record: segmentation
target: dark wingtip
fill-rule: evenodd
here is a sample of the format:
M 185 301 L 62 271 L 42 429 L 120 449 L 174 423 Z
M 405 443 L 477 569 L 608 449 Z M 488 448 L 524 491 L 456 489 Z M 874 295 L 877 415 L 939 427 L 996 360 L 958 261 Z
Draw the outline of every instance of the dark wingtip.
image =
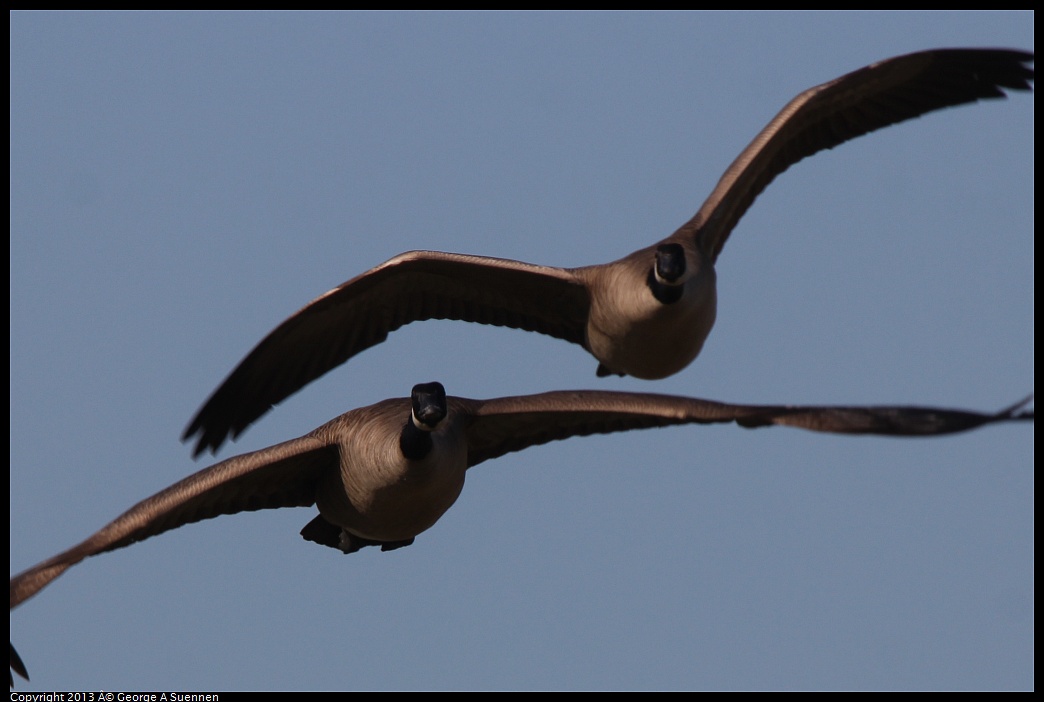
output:
M 29 675 L 24 664 L 12 643 L 10 645 L 10 684 L 13 689 L 14 677 L 13 673 L 16 673 L 27 681 L 29 681 Z
M 195 445 L 192 450 L 192 455 L 193 459 L 197 459 L 203 454 L 209 450 L 214 455 L 223 443 L 223 439 L 211 439 L 202 428 L 196 428 L 191 431 L 187 429 L 180 439 L 184 442 L 190 441 L 198 435 Z
M 216 454 L 226 440 L 230 438 L 234 440 L 241 432 L 243 428 L 234 428 L 227 433 L 210 430 L 203 426 L 203 421 L 198 414 L 181 435 L 181 442 L 188 442 L 196 439 L 192 452 L 193 459 L 197 459 L 203 454 L 209 451 L 212 455 Z
M 183 432 L 180 438 L 181 442 L 189 442 L 196 438 L 196 443 L 192 450 L 192 457 L 196 460 L 209 447 L 213 453 L 221 443 L 219 440 L 218 446 L 210 446 L 201 422 L 200 415 L 198 412 Z
M 264 410 L 244 419 L 243 412 L 236 409 L 236 402 L 228 398 L 246 398 L 247 394 L 243 384 L 235 381 L 235 371 L 206 401 L 190 421 L 180 437 L 182 442 L 196 441 L 191 454 L 195 460 L 208 451 L 212 454 L 216 454 L 226 440 L 235 440 L 253 421 L 275 406 L 271 404 L 264 405 Z
M 237 396 L 236 392 L 226 389 L 227 381 L 211 397 L 195 415 L 181 435 L 181 442 L 196 441 L 192 454 L 194 460 L 207 451 L 215 455 L 227 440 L 235 441 L 254 421 L 275 407 L 273 403 L 264 404 L 262 411 L 243 412 L 239 410 L 226 398 Z
M 1024 407 L 1034 400 L 1034 393 L 1030 393 L 1027 397 L 1012 405 L 999 411 L 995 416 L 999 419 L 1025 420 L 1034 421 L 1034 409 L 1020 411 Z

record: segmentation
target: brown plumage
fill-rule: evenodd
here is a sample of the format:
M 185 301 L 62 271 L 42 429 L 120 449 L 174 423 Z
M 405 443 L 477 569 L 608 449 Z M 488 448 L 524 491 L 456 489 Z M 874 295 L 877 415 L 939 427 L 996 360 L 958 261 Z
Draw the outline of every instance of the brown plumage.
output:
M 273 508 L 317 505 L 320 514 L 301 531 L 306 539 L 350 553 L 366 546 L 381 546 L 384 551 L 411 544 L 415 536 L 432 526 L 461 494 L 467 469 L 493 458 L 532 446 L 571 437 L 682 424 L 736 423 L 747 428 L 780 425 L 827 433 L 929 436 L 958 432 L 997 422 L 1034 420 L 1034 411 L 1022 409 L 1030 398 L 993 414 L 933 408 L 889 406 L 863 407 L 743 405 L 664 395 L 598 391 L 561 391 L 486 400 L 447 397 L 440 383 L 416 385 L 410 398 L 391 399 L 344 414 L 302 437 L 228 459 L 196 473 L 141 502 L 79 544 L 11 578 L 9 605 L 13 608 L 34 595 L 67 569 L 88 557 L 117 549 L 190 523 L 227 514 Z M 25 668 L 12 646 L 11 669 L 26 677 Z
M 662 241 L 608 264 L 569 269 L 534 265 L 510 260 L 428 251 L 403 253 L 317 298 L 278 326 L 247 355 L 193 418 L 183 438 L 198 436 L 194 454 L 218 449 L 228 436 L 234 437 L 281 400 L 408 323 L 428 319 L 454 319 L 536 331 L 584 346 L 598 361 L 598 375 L 618 374 L 653 380 L 677 373 L 698 355 L 717 315 L 715 263 L 731 231 L 760 192 L 778 175 L 803 158 L 881 128 L 946 107 L 1006 96 L 1004 90 L 1031 90 L 1033 53 L 998 49 L 942 49 L 914 53 L 878 62 L 803 92 L 789 103 L 736 158 L 694 217 Z

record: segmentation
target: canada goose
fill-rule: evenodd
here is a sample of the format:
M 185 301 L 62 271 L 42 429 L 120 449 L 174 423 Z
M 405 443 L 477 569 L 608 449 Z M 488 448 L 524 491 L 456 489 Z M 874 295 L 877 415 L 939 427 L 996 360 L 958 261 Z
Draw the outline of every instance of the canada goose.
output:
M 70 567 L 88 557 L 114 550 L 196 521 L 227 514 L 271 508 L 317 506 L 320 513 L 301 530 L 303 538 L 350 554 L 369 545 L 388 551 L 412 544 L 416 536 L 432 526 L 455 502 L 463 487 L 466 470 L 484 461 L 532 446 L 570 437 L 690 423 L 707 424 L 735 422 L 747 428 L 780 425 L 827 433 L 929 436 L 960 432 L 996 422 L 1034 421 L 1034 411 L 1023 409 L 1031 397 L 993 414 L 919 407 L 768 406 L 729 404 L 687 397 L 602 391 L 560 391 L 487 400 L 447 397 L 440 382 L 414 385 L 410 398 L 391 399 L 344 414 L 302 437 L 225 460 L 192 475 L 141 502 L 79 544 L 10 579 L 10 608 L 30 598 Z M 26 668 L 11 646 L 11 669 L 27 678 Z
M 579 344 L 598 359 L 597 375 L 630 375 L 644 379 L 662 379 L 683 369 L 699 354 L 716 316 L 716 261 L 730 233 L 757 195 L 778 175 L 801 159 L 872 131 L 940 108 L 1005 96 L 1004 90 L 1031 90 L 1033 52 L 988 49 L 941 49 L 910 54 L 879 62 L 803 92 L 786 105 L 733 162 L 695 216 L 666 239 L 608 264 L 568 269 L 535 265 L 511 260 L 429 251 L 404 252 L 315 299 L 272 331 L 239 364 L 196 414 L 183 434 L 184 441 L 198 435 L 193 455 L 217 450 L 229 435 L 234 438 L 275 404 L 346 360 L 384 340 L 391 331 L 411 322 L 428 319 L 455 319 L 536 331 Z

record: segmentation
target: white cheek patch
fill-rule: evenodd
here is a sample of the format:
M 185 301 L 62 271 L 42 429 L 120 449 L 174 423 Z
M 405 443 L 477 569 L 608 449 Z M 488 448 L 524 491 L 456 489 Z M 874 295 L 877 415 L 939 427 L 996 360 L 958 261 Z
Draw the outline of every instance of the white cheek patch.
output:
M 411 408 L 411 420 L 414 426 L 418 429 L 426 432 L 430 432 L 434 431 L 436 427 L 430 426 L 426 424 L 419 420 L 414 411 Z
M 656 282 L 666 287 L 683 287 L 686 281 L 690 277 L 687 271 L 680 279 L 674 281 L 670 281 L 662 277 L 658 271 L 658 269 L 654 264 L 653 269 L 653 274 Z

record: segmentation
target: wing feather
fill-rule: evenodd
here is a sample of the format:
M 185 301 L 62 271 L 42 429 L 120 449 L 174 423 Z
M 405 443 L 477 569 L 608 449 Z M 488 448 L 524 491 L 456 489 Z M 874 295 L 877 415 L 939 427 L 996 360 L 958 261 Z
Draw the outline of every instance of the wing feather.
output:
M 487 401 L 452 398 L 474 416 L 467 428 L 469 468 L 489 459 L 532 446 L 571 437 L 685 424 L 735 423 L 747 428 L 777 425 L 828 433 L 904 436 L 932 436 L 964 431 L 995 422 L 1034 420 L 1033 410 L 1022 409 L 1033 396 L 993 414 L 928 407 L 904 406 L 810 406 L 732 404 L 686 397 L 601 391 L 557 391 L 536 395 L 501 398 Z
M 670 238 L 694 237 L 705 253 L 716 260 L 732 230 L 759 194 L 781 173 L 804 158 L 876 130 L 944 108 L 989 99 L 1006 98 L 1005 90 L 1030 91 L 1035 70 L 1027 65 L 1035 60 L 1032 52 L 996 49 L 939 49 L 908 54 L 878 62 L 805 91 L 789 102 L 736 158 L 695 216 Z
M 228 436 L 234 438 L 277 403 L 359 353 L 383 341 L 389 333 L 408 323 L 430 319 L 453 319 L 535 331 L 584 345 L 589 301 L 586 288 L 573 271 L 500 259 L 430 251 L 406 252 L 320 296 L 279 325 L 246 356 L 197 413 L 183 434 L 183 441 L 198 435 L 194 456 L 208 449 L 216 451 Z
M 234 457 L 202 470 L 140 502 L 81 543 L 11 578 L 10 585 L 10 604 L 12 608 L 34 595 L 68 568 L 88 557 L 123 547 L 184 525 L 225 514 L 284 507 L 309 506 L 314 503 L 317 481 L 323 470 L 338 465 L 338 448 L 310 435 Z

